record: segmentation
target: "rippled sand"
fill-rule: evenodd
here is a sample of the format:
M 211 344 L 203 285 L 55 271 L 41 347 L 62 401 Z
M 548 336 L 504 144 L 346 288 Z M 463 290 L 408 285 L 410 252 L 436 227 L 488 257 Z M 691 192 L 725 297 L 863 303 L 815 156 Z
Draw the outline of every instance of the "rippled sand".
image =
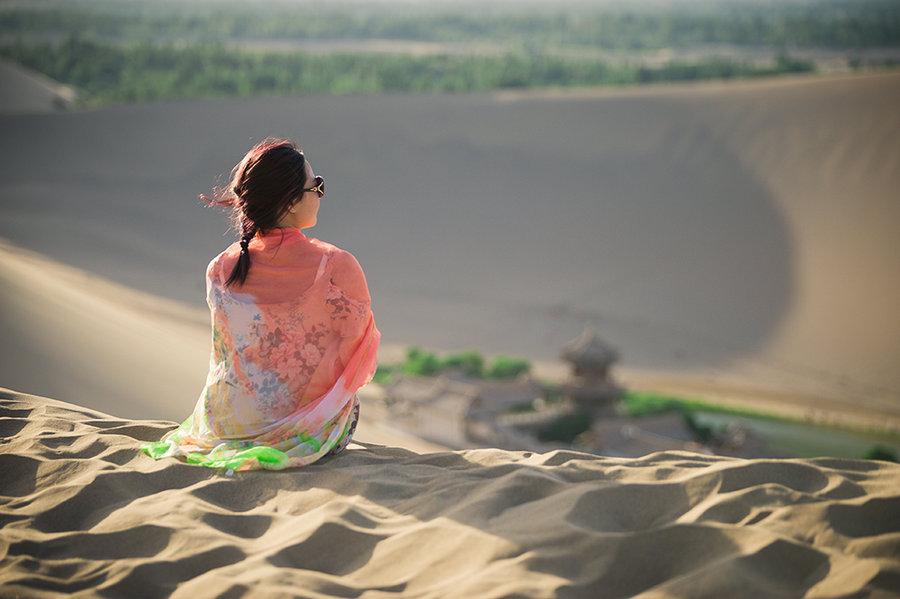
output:
M 363 592 L 420 597 L 783 597 L 888 596 L 900 588 L 900 465 L 886 462 L 824 458 L 747 460 L 674 451 L 652 453 L 639 459 L 605 458 L 563 449 L 542 454 L 488 449 L 418 453 L 388 445 L 355 442 L 342 454 L 304 469 L 237 473 L 232 477 L 172 460 L 153 461 L 136 450 L 141 441 L 160 438 L 175 422 L 123 419 L 72 404 L 3 388 L 0 392 L 0 581 L 3 596 L 51 596 L 55 592 L 129 596 L 357 596 Z

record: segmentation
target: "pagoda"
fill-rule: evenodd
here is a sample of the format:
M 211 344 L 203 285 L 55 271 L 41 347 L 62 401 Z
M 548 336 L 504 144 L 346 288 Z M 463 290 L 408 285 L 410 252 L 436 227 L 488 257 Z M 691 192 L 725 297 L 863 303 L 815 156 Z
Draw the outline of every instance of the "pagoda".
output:
M 625 390 L 611 380 L 609 371 L 612 364 L 620 358 L 618 352 L 600 339 L 593 327 L 588 326 L 583 333 L 564 346 L 560 354 L 562 359 L 570 363 L 572 367 L 569 377 L 560 387 L 560 391 L 581 410 L 595 416 L 616 416 L 615 407 Z

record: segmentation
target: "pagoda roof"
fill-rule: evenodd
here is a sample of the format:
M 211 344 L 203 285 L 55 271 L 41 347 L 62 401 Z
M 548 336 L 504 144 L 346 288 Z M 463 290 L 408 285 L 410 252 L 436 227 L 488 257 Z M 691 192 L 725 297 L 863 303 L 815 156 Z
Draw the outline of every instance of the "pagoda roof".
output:
M 600 338 L 593 327 L 589 325 L 579 336 L 563 346 L 560 354 L 563 359 L 574 363 L 601 366 L 607 366 L 619 358 L 618 351 L 609 345 Z

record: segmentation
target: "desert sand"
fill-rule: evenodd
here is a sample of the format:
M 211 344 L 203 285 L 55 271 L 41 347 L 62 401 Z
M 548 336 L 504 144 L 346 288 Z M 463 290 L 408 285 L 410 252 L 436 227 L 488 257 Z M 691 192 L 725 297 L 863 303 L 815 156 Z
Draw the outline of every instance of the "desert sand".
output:
M 6 339 L 4 384 L 42 394 L 59 393 L 65 400 L 109 412 L 126 412 L 130 417 L 175 419 L 188 417 L 203 387 L 208 367 L 211 337 L 208 311 L 193 310 L 179 303 L 136 291 L 82 270 L 50 260 L 36 253 L 18 248 L 0 239 L 0 302 L 4 308 L 0 319 Z M 391 426 L 379 411 L 380 403 L 373 403 L 356 429 L 356 438 L 379 443 L 389 443 L 415 451 L 432 451 L 447 448 L 423 440 Z M 401 347 L 385 346 L 383 356 L 402 356 Z M 378 391 L 372 386 L 360 390 L 361 397 L 372 397 Z
M 899 204 L 900 172 L 900 73 L 885 73 L 628 89 L 455 96 L 317 97 L 170 102 L 59 114 L 0 114 L 0 387 L 0 594 L 215 595 L 287 594 L 356 596 L 365 590 L 411 596 L 692 597 L 894 596 L 900 587 L 900 466 L 886 462 L 829 458 L 748 460 L 668 450 L 629 460 L 561 450 L 541 454 L 493 449 L 450 450 L 396 429 L 366 396 L 354 441 L 345 453 L 299 471 L 237 473 L 235 477 L 137 453 L 139 442 L 156 439 L 190 413 L 205 378 L 211 339 L 202 274 L 207 261 L 235 238 L 220 214 L 199 207 L 195 198 L 233 165 L 248 144 L 265 135 L 296 136 L 330 184 L 316 227 L 306 233 L 354 251 L 366 270 L 384 343 L 378 357 L 386 363 L 400 359 L 409 343 L 439 350 L 477 349 L 531 358 L 541 375 L 565 376 L 556 352 L 590 322 L 625 356 L 616 373 L 629 385 L 796 414 L 814 408 L 851 423 L 900 423 L 900 320 Z
M 39 597 L 70 593 L 80 596 L 358 596 L 368 589 L 372 596 L 449 597 L 888 597 L 900 590 L 900 465 L 887 462 L 825 458 L 748 460 L 666 450 L 637 458 L 606 458 L 562 449 L 541 454 L 484 449 L 419 453 L 391 445 L 353 442 L 343 453 L 302 469 L 225 474 L 169 459 L 155 461 L 138 452 L 140 442 L 161 437 L 175 422 L 124 419 L 96 410 L 4 388 L 0 390 L 0 583 L 3 596 Z
M 559 349 L 590 323 L 622 353 L 622 373 L 648 373 L 669 391 L 715 385 L 714 397 L 768 395 L 849 413 L 866 411 L 874 421 L 900 420 L 900 322 L 900 256 L 894 247 L 900 234 L 900 111 L 900 73 L 887 72 L 637 88 L 463 95 L 306 97 L 173 101 L 65 113 L 0 116 L 0 234 L 13 244 L 134 289 L 204 311 L 203 272 L 208 260 L 236 238 L 221 212 L 202 208 L 195 196 L 220 183 L 249 144 L 266 135 L 295 136 L 330 186 L 316 225 L 306 233 L 353 251 L 367 271 L 375 311 L 387 345 L 417 344 L 437 351 L 477 350 L 557 363 Z M 74 384 L 70 373 L 46 390 L 18 383 L 20 364 L 62 359 L 49 323 L 36 324 L 45 340 L 19 339 L 28 354 L 3 348 L 0 383 L 103 409 L 82 396 L 106 397 L 97 381 Z M 169 356 L 147 350 L 142 367 L 200 388 L 205 350 L 198 342 L 174 371 Z M 102 350 L 97 339 L 72 329 L 66 346 L 76 355 Z M 4 331 L 30 336 L 31 325 L 9 324 L 4 314 Z M 156 404 L 191 402 L 168 389 Z M 125 417 L 151 417 L 124 404 Z M 119 327 L 117 339 L 131 335 L 130 327 Z
M 75 99 L 74 88 L 60 83 L 40 73 L 5 59 L 0 59 L 0 114 L 34 114 L 58 112 L 70 109 Z
M 56 261 L 0 239 L 0 331 L 10 343 L 0 351 L 4 355 L 2 384 L 131 418 L 174 419 L 186 417 L 203 387 L 211 346 L 208 308 L 199 309 L 121 285 L 98 275 Z M 855 410 L 821 396 L 764 390 L 758 385 L 742 385 L 714 376 L 700 376 L 619 367 L 614 374 L 622 383 L 635 390 L 662 391 L 685 397 L 701 397 L 716 403 L 855 428 L 900 431 L 900 419 L 889 412 Z M 376 443 L 393 442 L 416 452 L 448 448 L 417 438 L 392 425 L 380 402 L 374 401 L 359 425 L 356 437 Z M 533 361 L 533 373 L 545 381 L 562 382 L 569 374 L 569 367 L 561 361 Z M 379 363 L 390 364 L 404 361 L 408 345 L 387 342 L 379 348 Z M 361 395 L 378 400 L 382 391 L 374 383 L 361 390 Z

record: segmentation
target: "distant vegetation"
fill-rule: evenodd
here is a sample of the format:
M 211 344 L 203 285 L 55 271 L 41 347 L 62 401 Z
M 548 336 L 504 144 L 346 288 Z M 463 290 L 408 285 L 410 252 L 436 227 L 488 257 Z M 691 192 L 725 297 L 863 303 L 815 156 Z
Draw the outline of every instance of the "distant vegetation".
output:
M 463 0 L 452 3 L 413 4 L 317 2 L 182 2 L 160 0 L 140 3 L 103 0 L 51 0 L 30 5 L 24 3 L 0 8 L 0 33 L 13 35 L 32 32 L 79 33 L 90 36 L 142 41 L 175 38 L 207 42 L 232 39 L 388 39 L 442 42 L 475 41 L 498 41 L 540 48 L 549 45 L 587 46 L 608 49 L 648 49 L 695 46 L 699 44 L 730 44 L 778 47 L 786 45 L 849 48 L 900 45 L 900 3 L 893 0 L 837 0 L 760 2 L 750 1 L 679 3 L 670 6 L 632 2 L 619 5 L 559 2 L 495 6 Z
M 569 413 L 560 416 L 537 431 L 536 436 L 539 441 L 546 442 L 557 442 L 569 444 L 574 443 L 577 437 L 590 429 L 593 421 L 591 415 L 581 412 Z
M 724 427 L 717 428 L 700 423 L 695 416 L 697 412 L 709 412 L 798 424 L 811 424 L 801 419 L 764 412 L 718 405 L 697 400 L 660 394 L 653 392 L 629 391 L 625 393 L 622 403 L 628 416 L 642 416 L 672 410 L 680 411 L 686 424 L 700 442 L 705 443 L 716 436 L 724 433 Z M 890 446 L 878 444 L 865 453 L 861 458 L 899 462 L 897 454 Z M 814 424 L 825 434 L 830 430 L 854 432 L 865 432 L 850 426 L 840 425 Z M 897 434 L 881 434 L 895 442 L 900 440 Z
M 760 3 L 747 1 L 680 3 L 675 7 L 636 2 L 617 5 L 561 2 L 493 5 L 468 1 L 413 4 L 341 2 L 246 2 L 211 0 L 205 2 L 82 0 L 78 2 L 51 0 L 0 6 L 0 54 L 78 89 L 77 107 L 178 99 L 270 95 L 472 92 L 517 88 L 588 86 L 756 77 L 815 70 L 813 63 L 791 57 L 792 49 L 806 47 L 851 49 L 900 46 L 900 3 L 892 0 L 830 0 Z M 424 55 L 366 52 L 304 53 L 291 44 L 317 40 L 383 40 L 456 44 L 454 52 Z M 716 44 L 767 49 L 774 58 L 769 65 L 716 56 Z M 632 53 L 669 48 L 695 48 L 705 58 L 649 64 Z M 896 66 L 890 59 L 847 58 L 854 69 L 873 64 Z M 287 51 L 251 50 L 248 43 L 285 43 Z M 599 60 L 597 51 L 616 52 L 617 60 Z M 460 51 L 459 43 L 473 44 Z
M 521 374 L 530 372 L 531 366 L 527 360 L 501 355 L 496 357 L 490 365 L 486 365 L 483 356 L 478 351 L 469 351 L 451 354 L 443 358 L 415 346 L 408 349 L 406 359 L 403 363 L 395 365 L 379 365 L 373 381 L 380 384 L 389 384 L 397 373 L 412 376 L 435 376 L 449 369 L 460 369 L 466 376 L 476 379 L 513 379 Z
M 703 424 L 699 422 L 693 412 L 685 409 L 682 414 L 685 424 L 694 436 L 697 441 L 704 444 L 708 444 L 715 441 L 716 437 L 716 430 L 712 426 Z
M 635 65 L 609 65 L 599 61 L 524 54 L 507 54 L 499 56 L 442 55 L 424 56 L 338 53 L 321 55 L 304 53 L 255 53 L 228 49 L 219 44 L 195 45 L 182 48 L 145 43 L 127 47 L 104 44 L 74 36 L 59 44 L 12 44 L 0 47 L 0 55 L 80 89 L 79 107 L 175 99 L 318 93 L 341 94 L 472 92 L 513 88 L 585 86 L 768 76 L 781 73 L 813 71 L 813 65 L 781 54 L 772 66 L 760 66 L 713 58 L 691 63 L 672 62 L 657 68 Z
M 897 453 L 890 447 L 879 445 L 874 445 L 863 457 L 867 459 L 880 460 L 885 461 L 900 462 Z
M 727 406 L 690 398 L 672 396 L 650 391 L 627 390 L 622 400 L 624 411 L 628 416 L 641 416 L 675 409 L 684 412 L 706 412 L 814 426 L 821 429 L 881 435 L 886 440 L 892 442 L 900 442 L 900 434 L 893 432 L 887 432 L 860 427 L 847 424 L 831 423 L 812 423 L 803 418 L 743 408 Z
M 626 414 L 630 416 L 643 416 L 673 410 L 680 412 L 685 424 L 692 433 L 697 441 L 707 444 L 722 436 L 724 432 L 724 426 L 717 430 L 711 426 L 700 423 L 697 419 L 695 413 L 700 410 L 735 415 L 774 419 L 779 420 L 778 416 L 749 410 L 735 409 L 690 399 L 664 395 L 652 392 L 644 392 L 627 390 L 622 401 Z
M 796 421 L 769 413 L 745 409 L 728 407 L 698 400 L 661 394 L 653 392 L 628 390 L 625 393 L 622 401 L 626 414 L 630 416 L 642 416 L 672 410 L 678 410 L 685 412 L 702 411 L 750 417 L 792 422 Z
M 700 422 L 698 412 L 715 413 L 807 425 L 811 424 L 802 419 L 748 409 L 725 406 L 705 401 L 647 391 L 625 390 L 618 411 L 623 415 L 637 417 L 671 411 L 678 411 L 698 442 L 709 444 L 726 437 L 727 425 L 714 426 Z M 500 355 L 488 366 L 479 352 L 475 350 L 451 354 L 443 358 L 415 346 L 408 349 L 404 363 L 389 365 L 379 365 L 373 380 L 379 384 L 390 384 L 397 375 L 420 376 L 435 376 L 449 369 L 458 369 L 474 379 L 510 379 L 531 371 L 531 364 L 526 360 Z M 536 432 L 536 437 L 543 442 L 574 443 L 578 436 L 590 429 L 594 417 L 585 411 L 577 410 L 573 413 L 561 414 Z M 509 412 L 531 412 L 539 408 L 538 404 L 551 405 L 564 400 L 564 396 L 553 382 L 536 380 L 545 391 L 545 396 L 535 401 L 524 401 L 509 408 Z M 899 462 L 900 458 L 891 446 L 878 444 L 869 449 L 861 458 Z M 864 432 L 847 426 L 817 424 L 824 434 L 830 429 L 841 431 Z M 882 434 L 891 441 L 900 441 L 896 434 Z

